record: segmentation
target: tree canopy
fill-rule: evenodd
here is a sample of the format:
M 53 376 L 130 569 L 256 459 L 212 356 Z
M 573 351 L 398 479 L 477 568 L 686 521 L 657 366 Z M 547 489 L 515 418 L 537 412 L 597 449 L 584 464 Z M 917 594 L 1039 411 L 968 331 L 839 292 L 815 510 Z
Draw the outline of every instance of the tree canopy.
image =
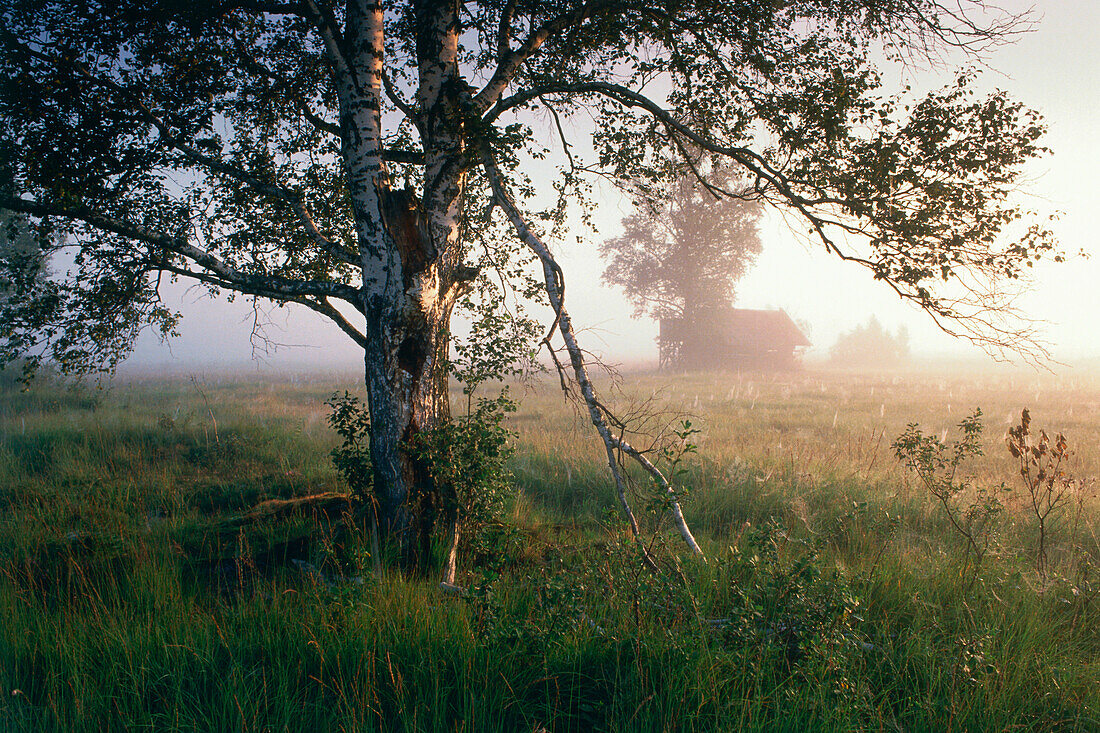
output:
M 840 335 L 829 351 L 830 360 L 838 364 L 853 366 L 888 366 L 901 364 L 910 357 L 909 333 L 903 325 L 892 335 L 873 315 L 865 325 L 860 325 L 849 331 Z
M 1024 30 L 1027 21 L 980 2 L 928 0 L 734 0 L 436 1 L 230 0 L 206 3 L 122 0 L 9 0 L 0 12 L 0 150 L 14 187 L 0 193 L 0 207 L 26 215 L 74 263 L 65 276 L 17 288 L 0 313 L 2 357 L 49 358 L 70 372 L 114 364 L 146 324 L 170 333 L 177 316 L 158 296 L 162 278 L 184 278 L 221 290 L 312 309 L 330 319 L 364 350 L 374 495 L 384 536 L 411 532 L 410 485 L 435 493 L 425 468 L 407 448 L 409 437 L 448 418 L 449 322 L 456 305 L 481 303 L 486 325 L 475 334 L 531 333 L 530 323 L 513 317 L 503 307 L 540 292 L 555 312 L 545 343 L 563 349 L 562 384 L 579 395 L 604 443 L 624 514 L 637 535 L 618 458 L 637 460 L 666 494 L 684 537 L 694 548 L 671 485 L 644 454 L 631 445 L 593 389 L 565 302 L 565 279 L 549 244 L 563 231 L 573 201 L 590 212 L 599 192 L 593 180 L 608 181 L 641 202 L 658 200 L 670 184 L 690 175 L 718 196 L 731 195 L 706 173 L 730 164 L 751 183 L 737 194 L 791 211 L 827 251 L 861 266 L 951 330 L 991 345 L 1012 344 L 1020 332 L 1006 321 L 1002 282 L 1020 277 L 1035 260 L 1054 251 L 1049 232 L 1009 200 L 1026 163 L 1042 153 L 1040 116 L 1001 92 L 978 94 L 973 71 L 960 72 L 946 87 L 915 99 L 886 89 L 874 59 L 895 63 L 942 58 L 945 53 L 979 54 Z M 577 128 L 593 130 L 586 141 L 570 139 Z
M 655 206 L 643 206 L 641 210 L 623 219 L 623 234 L 600 243 L 600 252 L 607 262 L 603 277 L 605 282 L 620 287 L 635 305 L 635 314 L 661 318 L 675 317 L 693 319 L 701 312 L 713 312 L 734 303 L 736 285 L 761 250 L 757 226 L 762 206 L 755 200 L 719 196 L 709 191 L 693 177 L 686 177 L 673 183 L 667 198 Z M 728 190 L 737 188 L 727 181 L 712 175 L 709 181 Z

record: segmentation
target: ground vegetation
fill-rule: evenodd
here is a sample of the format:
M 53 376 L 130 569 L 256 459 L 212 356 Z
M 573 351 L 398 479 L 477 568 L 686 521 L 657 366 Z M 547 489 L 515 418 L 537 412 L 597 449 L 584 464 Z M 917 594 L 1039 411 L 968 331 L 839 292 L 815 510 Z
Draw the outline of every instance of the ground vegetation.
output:
M 345 479 L 328 458 L 345 440 L 329 429 L 323 401 L 334 392 L 364 397 L 354 374 L 340 380 L 202 381 L 179 380 L 117 383 L 107 392 L 41 384 L 30 391 L 5 390 L 0 402 L 0 728 L 23 731 L 128 729 L 187 730 L 777 730 L 1094 730 L 1100 722 L 1098 671 L 1100 503 L 1086 491 L 1077 530 L 1068 519 L 1048 524 L 1044 577 L 1035 568 L 1037 520 L 1023 491 L 1009 493 L 976 577 L 964 538 L 919 478 L 891 455 L 890 442 L 915 421 L 945 445 L 981 446 L 957 472 L 973 489 L 1019 482 L 1018 465 L 999 433 L 1017 424 L 1023 400 L 1037 422 L 1058 427 L 1079 450 L 1074 476 L 1096 475 L 1100 386 L 1089 378 L 971 373 L 861 377 L 849 373 L 743 374 L 634 377 L 632 393 L 641 400 L 660 388 L 664 408 L 694 415 L 684 440 L 701 448 L 673 455 L 677 480 L 692 488 L 685 509 L 709 560 L 692 563 L 680 544 L 652 545 L 662 571 L 646 570 L 636 544 L 614 515 L 617 498 L 606 482 L 601 447 L 584 441 L 587 420 L 562 404 L 555 383 L 534 385 L 510 423 L 518 434 L 507 466 L 516 492 L 505 500 L 508 531 L 487 524 L 477 562 L 458 569 L 465 596 L 386 568 L 376 574 L 363 526 L 343 520 L 341 505 L 295 504 L 300 497 L 341 493 Z M 962 433 L 953 426 L 980 404 L 986 431 Z M 276 521 L 250 521 L 259 505 Z

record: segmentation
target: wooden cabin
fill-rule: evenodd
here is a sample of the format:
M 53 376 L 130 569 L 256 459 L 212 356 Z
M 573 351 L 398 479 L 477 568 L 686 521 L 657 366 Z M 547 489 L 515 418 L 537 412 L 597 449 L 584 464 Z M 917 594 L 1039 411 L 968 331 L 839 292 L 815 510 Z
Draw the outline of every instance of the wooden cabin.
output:
M 810 345 L 810 341 L 783 310 L 758 310 L 726 308 L 690 321 L 680 318 L 661 319 L 658 340 L 661 367 L 680 368 L 741 368 L 788 369 L 797 367 L 801 352 Z

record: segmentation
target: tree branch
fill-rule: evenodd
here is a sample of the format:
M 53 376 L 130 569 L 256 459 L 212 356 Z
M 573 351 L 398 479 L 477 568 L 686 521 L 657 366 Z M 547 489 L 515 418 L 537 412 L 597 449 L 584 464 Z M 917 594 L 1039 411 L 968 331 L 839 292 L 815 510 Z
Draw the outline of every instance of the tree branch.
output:
M 294 280 L 275 275 L 243 272 L 229 265 L 212 253 L 194 246 L 184 239 L 166 234 L 82 208 L 53 206 L 6 195 L 0 193 L 0 208 L 35 216 L 54 216 L 82 222 L 94 228 L 163 249 L 190 260 L 216 275 L 227 288 L 250 293 L 254 290 L 263 291 L 257 294 L 279 299 L 288 299 L 305 296 L 338 298 L 358 308 L 362 308 L 359 289 L 332 281 Z
M 327 298 L 312 300 L 305 304 L 320 313 L 327 316 L 333 321 L 362 348 L 368 348 L 368 343 L 365 335 L 351 324 L 338 309 L 333 306 Z
M 566 137 L 559 115 L 554 107 L 540 95 L 539 100 L 550 113 L 559 136 L 563 151 L 570 165 L 571 171 L 576 171 L 577 167 L 570 149 L 571 147 Z
M 174 134 L 167 123 L 154 113 L 148 105 L 134 92 L 122 86 L 116 81 L 96 76 L 81 64 L 69 59 L 58 59 L 30 48 L 8 33 L 4 33 L 3 37 L 21 52 L 41 61 L 58 67 L 67 66 L 91 84 L 105 88 L 126 100 L 157 130 L 161 139 L 169 148 L 177 151 L 193 163 L 203 166 L 212 172 L 224 175 L 246 185 L 258 193 L 285 201 L 294 210 L 308 235 L 321 249 L 346 264 L 358 264 L 358 258 L 338 243 L 322 235 L 312 218 L 300 194 L 289 189 L 262 180 L 240 167 L 201 152 Z
M 307 8 L 307 13 L 303 15 L 311 20 L 323 41 L 327 56 L 337 79 L 337 88 L 351 79 L 353 74 L 342 50 L 342 39 L 338 24 L 329 7 L 322 7 L 318 4 L 319 0 L 304 0 L 301 4 Z
M 389 75 L 383 70 L 382 77 L 383 87 L 386 94 L 390 100 L 419 131 L 421 128 L 421 124 L 420 117 L 412 105 L 404 100 L 393 85 Z
M 613 100 L 626 107 L 643 109 L 654 117 L 672 134 L 680 135 L 702 149 L 731 158 L 771 186 L 810 223 L 819 239 L 829 252 L 843 260 L 857 263 L 874 270 L 876 263 L 847 253 L 838 246 L 825 230 L 825 225 L 834 225 L 852 230 L 841 222 L 827 219 L 811 209 L 819 202 L 807 199 L 792 189 L 790 181 L 756 152 L 744 147 L 730 147 L 699 134 L 647 97 L 623 86 L 607 82 L 583 82 L 574 84 L 550 84 L 523 91 L 501 100 L 483 118 L 490 123 L 505 110 L 540 98 L 545 94 L 565 93 L 576 94 L 597 94 Z M 901 297 L 921 303 L 919 297 L 905 291 L 889 279 L 885 279 L 886 283 Z
M 323 296 L 321 298 L 278 295 L 266 289 L 238 285 L 209 274 L 192 270 L 169 263 L 152 263 L 151 269 L 171 273 L 178 276 L 193 279 L 205 284 L 249 295 L 268 298 L 275 301 L 301 304 L 329 318 L 362 348 L 367 348 L 368 344 L 365 335 L 357 329 Z
M 498 51 L 506 50 L 489 81 L 485 85 L 473 98 L 473 107 L 477 114 L 483 113 L 498 101 L 506 88 L 526 61 L 537 53 L 546 41 L 559 32 L 582 22 L 603 7 L 610 4 L 604 0 L 589 0 L 578 7 L 548 20 L 531 33 L 517 50 L 508 50 L 507 29 L 503 24 L 498 29 Z M 503 45 L 500 43 L 502 29 L 505 37 Z
M 511 23 L 514 17 L 517 4 L 517 0 L 508 0 L 505 6 L 502 10 L 497 33 L 497 56 L 498 64 L 504 61 L 511 52 L 510 44 L 511 28 Z
M 381 152 L 381 159 L 388 162 L 400 163 L 414 165 L 425 165 L 425 157 L 423 151 L 407 150 L 383 149 Z

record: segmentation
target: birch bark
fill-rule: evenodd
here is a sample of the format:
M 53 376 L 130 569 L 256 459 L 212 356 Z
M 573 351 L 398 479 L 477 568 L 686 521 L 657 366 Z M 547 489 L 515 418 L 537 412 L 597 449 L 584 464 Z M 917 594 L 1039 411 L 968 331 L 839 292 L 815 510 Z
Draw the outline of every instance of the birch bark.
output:
M 459 227 L 465 176 L 463 164 L 464 135 L 457 84 L 457 42 L 459 30 L 454 5 L 426 2 L 417 6 L 417 46 L 420 68 L 417 120 L 427 153 L 423 199 L 408 190 L 394 190 L 383 156 L 381 105 L 384 44 L 382 7 L 375 1 L 349 2 L 345 35 L 329 44 L 338 87 L 343 144 L 341 152 L 357 227 L 366 343 L 364 365 L 371 423 L 370 447 L 373 464 L 377 519 L 383 539 L 396 541 L 406 565 L 421 567 L 430 549 L 430 534 L 441 509 L 446 509 L 449 524 L 458 525 L 451 501 L 441 501 L 425 467 L 407 450 L 408 441 L 419 431 L 431 428 L 449 417 L 446 370 L 449 322 L 453 308 L 471 275 L 463 266 Z

